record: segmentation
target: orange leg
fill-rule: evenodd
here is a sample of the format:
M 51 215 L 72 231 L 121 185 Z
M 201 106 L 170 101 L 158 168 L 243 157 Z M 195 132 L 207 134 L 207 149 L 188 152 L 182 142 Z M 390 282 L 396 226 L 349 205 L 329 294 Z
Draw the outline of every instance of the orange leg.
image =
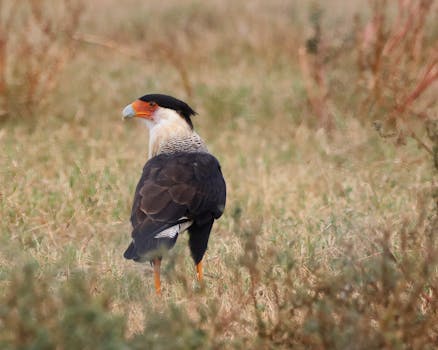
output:
M 156 293 L 157 295 L 161 295 L 161 289 L 160 274 L 160 270 L 161 260 L 157 258 L 153 260 L 154 270 L 154 281 Z
M 202 260 L 196 265 L 197 277 L 198 281 L 201 282 L 203 278 L 202 261 Z

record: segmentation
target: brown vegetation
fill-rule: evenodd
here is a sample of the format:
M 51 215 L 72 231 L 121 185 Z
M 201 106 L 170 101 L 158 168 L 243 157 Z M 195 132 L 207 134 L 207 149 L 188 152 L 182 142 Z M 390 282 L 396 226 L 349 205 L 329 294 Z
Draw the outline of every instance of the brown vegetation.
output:
M 78 27 L 83 8 L 81 1 L 66 0 L 55 2 L 33 0 L 13 1 L 1 0 L 0 5 L 0 13 L 2 17 L 0 23 L 0 117 L 14 116 L 18 115 L 22 116 L 26 114 L 26 118 L 36 118 L 40 107 L 44 105 L 49 96 L 57 86 L 60 74 L 65 65 L 72 57 L 75 51 L 75 46 L 70 38 Z

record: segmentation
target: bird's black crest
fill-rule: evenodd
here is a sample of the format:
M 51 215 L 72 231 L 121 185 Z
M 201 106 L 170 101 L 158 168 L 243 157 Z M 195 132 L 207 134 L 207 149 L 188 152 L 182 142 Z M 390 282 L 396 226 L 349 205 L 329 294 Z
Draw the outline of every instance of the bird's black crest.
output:
M 139 99 L 145 102 L 153 102 L 157 103 L 161 107 L 162 107 L 174 110 L 180 114 L 186 121 L 193 130 L 193 124 L 191 120 L 191 116 L 197 114 L 188 104 L 180 100 L 168 95 L 160 94 L 149 94 L 141 97 Z

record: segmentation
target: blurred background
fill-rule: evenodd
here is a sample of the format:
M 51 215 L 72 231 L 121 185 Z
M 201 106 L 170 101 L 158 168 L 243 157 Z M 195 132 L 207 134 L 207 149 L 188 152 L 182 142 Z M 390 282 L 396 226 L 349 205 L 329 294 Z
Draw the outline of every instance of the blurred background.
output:
M 28 348 L 233 348 L 350 348 L 353 340 L 356 348 L 431 348 L 438 341 L 437 206 L 438 132 L 438 6 L 436 0 L 270 1 L 160 1 L 0 0 L 0 344 L 3 349 Z M 165 260 L 163 298 L 154 296 L 150 268 L 123 261 L 122 254 L 130 239 L 129 215 L 134 188 L 147 158 L 148 133 L 140 123 L 122 123 L 121 109 L 145 93 L 165 93 L 184 100 L 199 113 L 194 118 L 195 128 L 220 160 L 228 187 L 227 211 L 214 227 L 205 261 L 206 285 L 198 287 L 184 236 Z

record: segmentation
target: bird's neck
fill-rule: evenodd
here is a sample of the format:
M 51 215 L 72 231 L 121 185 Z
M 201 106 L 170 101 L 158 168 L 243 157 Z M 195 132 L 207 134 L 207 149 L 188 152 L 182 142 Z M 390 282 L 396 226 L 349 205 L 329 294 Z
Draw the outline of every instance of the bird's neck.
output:
M 185 121 L 181 119 L 181 121 L 162 121 L 150 127 L 149 138 L 149 159 L 159 154 L 164 153 L 187 152 L 208 152 L 205 144 L 199 135 L 191 129 L 189 125 Z

